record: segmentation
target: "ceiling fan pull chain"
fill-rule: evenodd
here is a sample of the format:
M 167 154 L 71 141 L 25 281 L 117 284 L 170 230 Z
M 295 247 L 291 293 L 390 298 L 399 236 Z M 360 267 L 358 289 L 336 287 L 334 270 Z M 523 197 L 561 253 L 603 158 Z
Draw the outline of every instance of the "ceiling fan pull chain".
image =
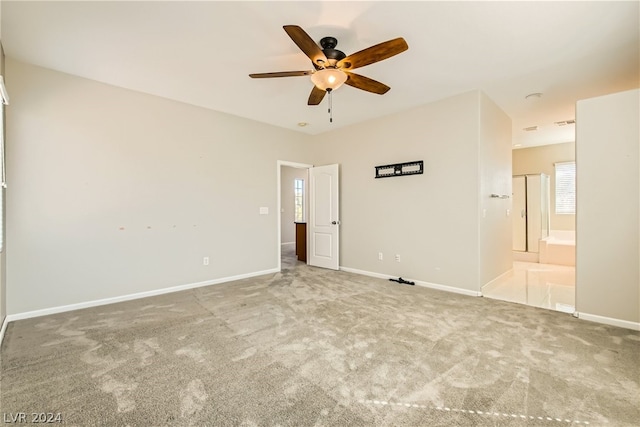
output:
M 332 123 L 332 91 L 331 89 L 327 89 L 327 91 L 329 95 L 329 105 L 328 112 L 330 116 L 330 123 Z

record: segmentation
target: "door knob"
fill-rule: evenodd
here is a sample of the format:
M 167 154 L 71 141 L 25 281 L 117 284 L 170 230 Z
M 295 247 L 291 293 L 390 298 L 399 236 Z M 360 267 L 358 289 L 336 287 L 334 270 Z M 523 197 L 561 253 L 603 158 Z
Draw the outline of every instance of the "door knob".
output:
M 331 224 L 333 225 L 337 225 L 341 223 L 338 221 L 332 221 Z

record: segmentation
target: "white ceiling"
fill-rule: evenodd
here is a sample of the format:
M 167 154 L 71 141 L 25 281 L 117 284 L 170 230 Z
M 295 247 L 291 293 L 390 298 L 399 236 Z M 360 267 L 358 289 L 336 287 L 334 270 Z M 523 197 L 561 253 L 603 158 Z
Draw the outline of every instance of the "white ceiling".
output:
M 107 2 L 5 1 L 1 1 L 1 39 L 7 57 L 114 85 L 216 110 L 313 135 L 394 113 L 474 89 L 485 91 L 512 119 L 514 144 L 528 146 L 573 141 L 575 126 L 557 127 L 554 122 L 575 118 L 575 101 L 640 86 L 640 1 L 500 2 L 365 1 L 229 2 Z M 329 123 L 326 98 L 317 108 L 305 105 L 312 87 L 309 77 L 250 79 L 248 73 L 313 69 L 310 61 L 296 46 L 281 27 L 288 24 L 301 25 L 315 41 L 330 34 L 338 39 L 338 48 L 348 54 L 396 37 L 405 37 L 410 50 L 394 57 L 355 71 L 391 86 L 391 91 L 381 96 L 344 86 L 333 93 L 334 123 Z M 543 97 L 524 100 L 527 93 L 542 92 Z M 537 132 L 523 132 L 523 127 L 540 126 Z M 296 126 L 300 122 L 310 123 L 305 127 Z

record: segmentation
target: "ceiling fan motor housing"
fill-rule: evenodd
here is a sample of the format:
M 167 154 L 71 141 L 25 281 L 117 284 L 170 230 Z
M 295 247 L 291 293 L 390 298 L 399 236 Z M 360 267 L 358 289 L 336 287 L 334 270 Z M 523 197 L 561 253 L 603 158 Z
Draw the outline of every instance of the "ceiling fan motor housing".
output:
M 327 59 L 332 60 L 336 62 L 342 60 L 347 56 L 341 51 L 334 48 L 337 46 L 338 40 L 334 37 L 328 36 L 320 39 L 320 44 L 323 49 L 323 52 Z

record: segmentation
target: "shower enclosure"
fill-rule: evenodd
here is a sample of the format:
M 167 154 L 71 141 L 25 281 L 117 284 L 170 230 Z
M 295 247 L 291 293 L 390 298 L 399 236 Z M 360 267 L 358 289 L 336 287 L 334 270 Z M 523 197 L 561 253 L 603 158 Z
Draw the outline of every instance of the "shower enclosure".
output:
M 539 241 L 549 235 L 550 224 L 550 180 L 548 175 L 543 174 L 513 175 L 513 250 L 520 253 L 528 254 L 528 259 L 538 261 Z

